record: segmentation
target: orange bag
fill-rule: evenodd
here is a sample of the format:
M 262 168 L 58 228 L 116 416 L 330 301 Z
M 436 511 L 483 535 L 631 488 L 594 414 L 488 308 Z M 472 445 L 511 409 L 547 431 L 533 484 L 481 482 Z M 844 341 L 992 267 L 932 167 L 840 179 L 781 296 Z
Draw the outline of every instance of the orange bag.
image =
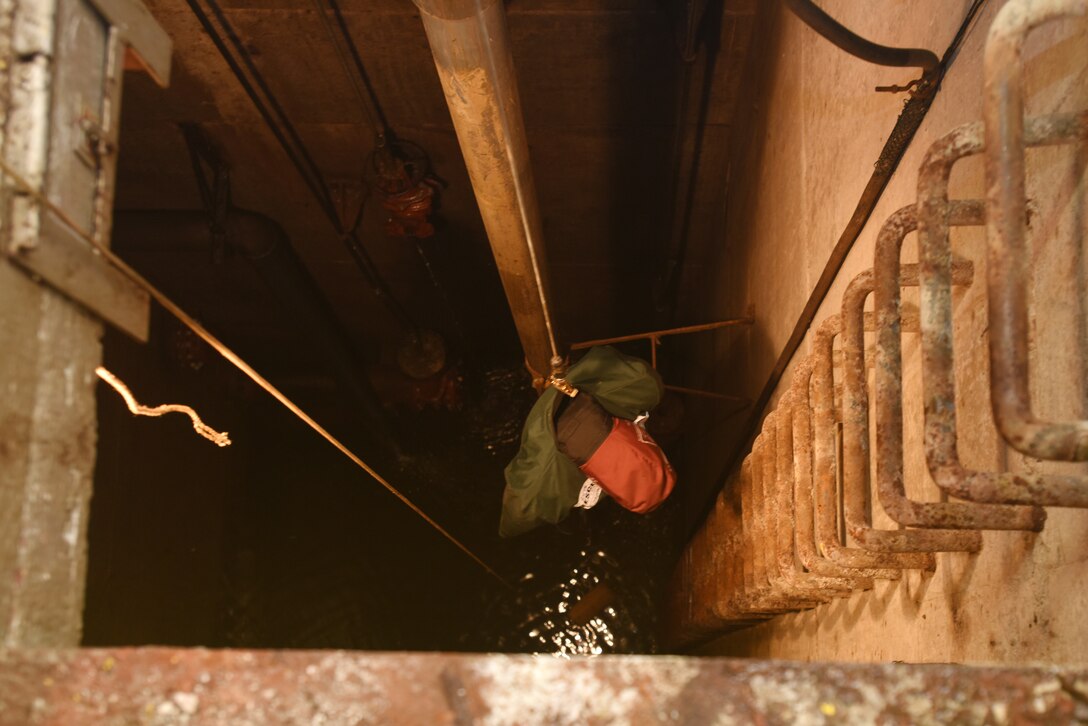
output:
M 649 434 L 639 425 L 632 421 L 614 417 L 611 432 L 587 461 L 579 468 L 622 506 L 637 513 L 648 513 L 657 508 L 671 494 L 676 482 L 676 475 L 664 453 Z

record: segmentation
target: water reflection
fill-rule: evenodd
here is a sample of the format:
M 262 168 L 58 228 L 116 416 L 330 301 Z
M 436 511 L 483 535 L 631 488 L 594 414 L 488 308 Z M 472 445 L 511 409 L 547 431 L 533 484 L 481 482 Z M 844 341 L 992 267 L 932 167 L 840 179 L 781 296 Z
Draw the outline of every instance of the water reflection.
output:
M 638 572 L 625 572 L 616 560 L 601 549 L 579 551 L 576 565 L 567 572 L 527 572 L 521 579 L 515 594 L 494 604 L 488 618 L 490 634 L 488 648 L 502 651 L 550 654 L 556 657 L 593 656 L 609 653 L 653 653 L 655 644 L 651 628 L 644 626 L 654 620 L 650 582 Z

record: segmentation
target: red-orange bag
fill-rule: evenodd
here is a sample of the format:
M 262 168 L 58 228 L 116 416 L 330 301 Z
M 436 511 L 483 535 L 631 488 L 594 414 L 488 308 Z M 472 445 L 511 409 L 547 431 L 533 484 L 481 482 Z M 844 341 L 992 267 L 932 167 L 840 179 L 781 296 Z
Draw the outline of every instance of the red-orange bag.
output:
M 626 509 L 639 513 L 647 513 L 653 511 L 671 494 L 676 482 L 676 475 L 663 452 L 653 439 L 640 425 L 625 419 L 614 417 L 611 432 L 584 464 L 579 467 L 586 475 L 596 480 L 600 487 Z

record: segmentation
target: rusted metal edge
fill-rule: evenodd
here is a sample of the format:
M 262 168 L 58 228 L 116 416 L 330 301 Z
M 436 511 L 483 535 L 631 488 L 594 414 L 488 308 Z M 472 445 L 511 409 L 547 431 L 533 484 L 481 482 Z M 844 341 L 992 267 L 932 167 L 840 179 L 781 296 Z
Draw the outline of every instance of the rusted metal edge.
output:
M 766 443 L 773 434 L 773 428 L 777 413 L 772 412 L 764 429 L 756 439 L 750 459 L 750 476 L 740 479 L 743 528 L 740 556 L 744 577 L 738 581 L 729 601 L 731 607 L 742 613 L 774 614 L 812 607 L 818 603 L 797 593 L 780 587 L 769 578 L 768 562 L 774 560 L 773 538 L 768 538 L 766 516 L 762 500 L 762 482 L 767 470 Z
M 821 723 L 828 719 L 849 723 L 1066 723 L 1088 717 L 1088 668 L 1005 668 L 941 665 L 816 663 L 666 656 L 611 656 L 570 661 L 529 656 L 383 653 L 251 651 L 148 648 L 11 651 L 0 653 L 0 719 L 27 725 L 101 723 L 199 723 L 213 726 L 242 723 L 455 723 L 595 724 L 618 723 Z
M 787 427 L 792 430 L 792 420 L 788 418 L 789 408 L 787 399 L 765 421 L 763 433 L 763 449 L 760 453 L 758 473 L 754 468 L 753 486 L 757 511 L 756 516 L 761 523 L 761 539 L 754 543 L 761 556 L 762 576 L 772 595 L 795 604 L 792 609 L 809 609 L 832 598 L 830 594 L 818 592 L 800 585 L 784 575 L 779 565 L 778 512 L 775 502 L 780 444 L 779 436 Z
M 816 548 L 815 507 L 812 412 L 810 387 L 814 357 L 810 355 L 804 358 L 799 365 L 794 377 L 795 401 L 802 405 L 794 411 L 795 427 L 794 439 L 797 445 L 795 460 L 796 465 L 795 500 L 797 528 L 796 537 L 799 558 L 807 570 L 818 574 L 853 578 L 860 581 L 857 587 L 864 589 L 872 587 L 874 579 L 896 579 L 901 576 L 899 570 L 849 568 L 834 562 Z
M 799 405 L 795 400 L 796 389 L 792 389 L 779 401 L 779 415 L 776 445 L 776 468 L 774 486 L 767 498 L 768 506 L 777 529 L 777 566 L 782 578 L 789 585 L 811 593 L 812 597 L 826 601 L 831 598 L 849 596 L 856 587 L 873 584 L 863 579 L 824 576 L 804 571 L 799 565 L 796 542 L 796 536 L 799 529 L 795 514 L 794 497 L 796 463 L 798 456 L 798 446 L 794 439 L 794 432 L 799 428 L 795 419 L 800 418 Z
M 564 346 L 549 308 L 550 286 L 541 215 L 529 154 L 504 4 L 495 0 L 414 0 L 421 18 L 491 248 L 529 369 L 543 373 L 550 370 L 552 357 L 559 356 Z
M 747 572 L 750 581 L 752 559 L 746 559 L 746 532 L 751 530 L 746 524 L 744 505 L 750 493 L 751 461 L 746 461 L 742 466 L 738 486 L 727 492 L 723 491 L 715 507 L 715 526 L 709 533 L 715 544 L 712 551 L 717 572 L 714 608 L 715 615 L 726 625 L 718 630 L 745 626 L 773 616 L 774 612 L 764 612 L 744 607 L 744 602 L 738 599 L 738 593 L 744 594 Z
M 571 351 L 586 349 L 599 345 L 608 345 L 639 340 L 654 340 L 662 337 L 721 329 L 721 328 L 751 325 L 755 322 L 753 317 L 742 317 L 703 324 L 699 324 L 653 331 L 573 343 L 570 347 Z
M 138 0 L 90 0 L 90 4 L 114 27 L 120 31 L 125 44 L 137 54 L 155 82 L 162 87 L 169 85 L 171 68 L 172 40 L 158 23 L 144 4 Z
M 53 213 L 42 209 L 40 235 L 35 246 L 6 251 L 7 257 L 31 276 L 42 281 L 141 343 L 148 341 L 150 318 L 150 297 L 145 291 L 116 269 Z

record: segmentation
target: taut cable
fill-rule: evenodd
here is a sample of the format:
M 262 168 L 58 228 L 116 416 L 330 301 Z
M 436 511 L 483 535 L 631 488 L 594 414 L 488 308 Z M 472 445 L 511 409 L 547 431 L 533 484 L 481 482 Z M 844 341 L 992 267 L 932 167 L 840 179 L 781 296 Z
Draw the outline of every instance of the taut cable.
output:
M 227 346 L 107 247 L 99 243 L 78 226 L 67 214 L 27 181 L 5 160 L 0 160 L 0 171 L 12 179 L 16 191 L 27 194 L 53 213 L 76 234 L 87 243 L 111 265 L 144 290 L 153 299 L 243 373 L 347 457 L 470 558 L 507 587 L 512 587 L 505 579 L 386 480 Z

